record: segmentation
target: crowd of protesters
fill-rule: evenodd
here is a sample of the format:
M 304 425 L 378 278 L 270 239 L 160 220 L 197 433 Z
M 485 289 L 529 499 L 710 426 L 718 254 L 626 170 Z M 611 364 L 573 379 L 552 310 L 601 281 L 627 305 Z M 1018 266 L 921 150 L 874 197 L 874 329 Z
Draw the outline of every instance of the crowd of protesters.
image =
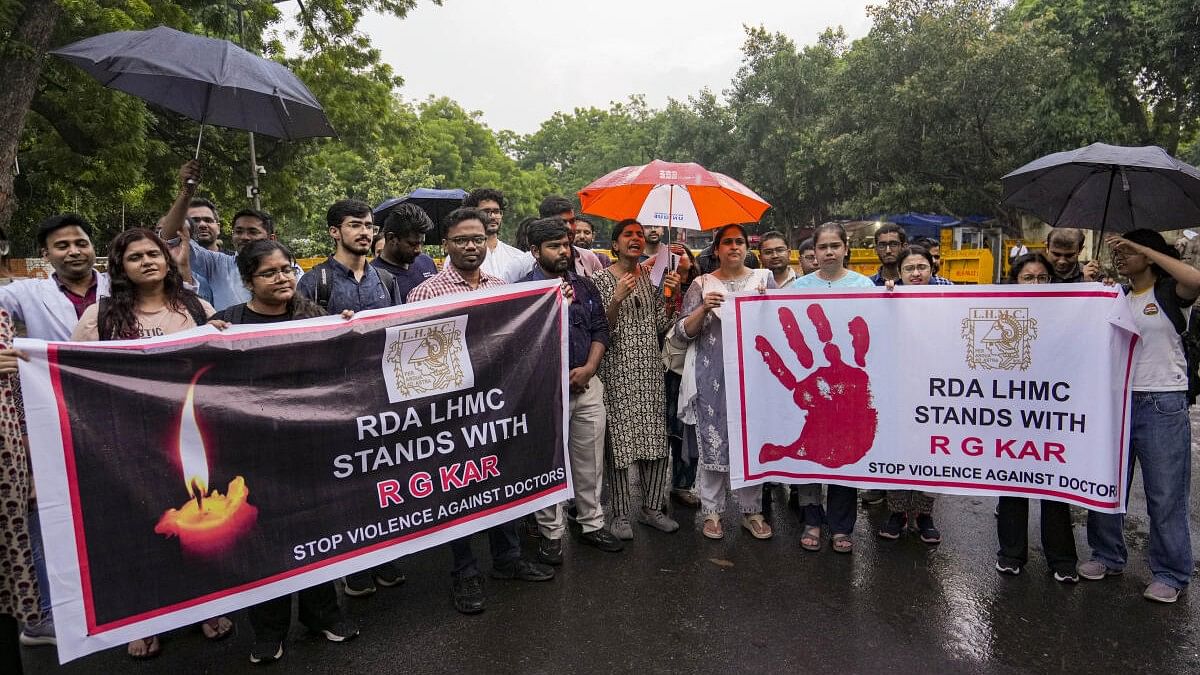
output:
M 11 348 L 17 323 L 30 338 L 49 340 L 129 340 L 170 334 L 203 325 L 260 324 L 363 311 L 536 280 L 559 279 L 568 305 L 569 458 L 576 498 L 536 512 L 524 529 L 539 540 L 533 556 L 522 552 L 520 522 L 503 523 L 487 530 L 493 579 L 548 582 L 564 562 L 563 540 L 576 522 L 579 543 L 617 554 L 629 539 L 679 531 L 678 509 L 699 509 L 702 537 L 723 539 L 730 493 L 742 517 L 737 522 L 756 540 L 774 536 L 761 486 L 730 490 L 722 335 L 723 303 L 730 293 L 776 289 L 893 288 L 897 285 L 951 285 L 941 274 L 938 241 L 909 241 L 903 228 L 885 224 L 874 236 L 879 269 L 872 277 L 848 269 L 848 236 L 840 224 L 823 224 L 797 248 L 798 271 L 786 235 L 771 231 L 759 237 L 757 257 L 743 225 L 723 225 L 700 254 L 664 240 L 664 230 L 628 218 L 612 226 L 611 255 L 593 252 L 597 225 L 577 216 L 571 201 L 552 195 L 541 202 L 539 217 L 521 223 L 514 245 L 499 239 L 508 202 L 496 189 L 475 189 L 442 223 L 443 266 L 422 251 L 435 225 L 423 209 L 404 203 L 375 223 L 369 204 L 347 199 L 329 206 L 326 223 L 335 252 L 304 274 L 277 236 L 271 215 L 252 209 L 239 210 L 228 223 L 232 253 L 218 248 L 223 226 L 217 205 L 193 194 L 201 173 L 193 161 L 180 170 L 180 193 L 155 231 L 135 227 L 119 234 L 109 245 L 107 272 L 97 271 L 90 223 L 73 213 L 50 217 L 37 229 L 37 248 L 53 270 L 47 279 L 18 280 L 0 287 L 0 434 L 3 445 L 0 610 L 4 672 L 20 659 L 16 641 L 29 647 L 56 643 L 35 493 L 29 473 L 17 374 L 22 354 Z M 1184 335 L 1190 307 L 1200 292 L 1200 270 L 1180 260 L 1180 251 L 1150 230 L 1105 238 L 1142 336 L 1135 347 L 1129 473 L 1140 464 L 1150 516 L 1148 600 L 1173 603 L 1189 583 L 1193 567 L 1188 519 L 1190 468 L 1189 377 Z M 851 555 L 859 505 L 886 504 L 889 514 L 876 535 L 892 541 L 910 532 L 931 547 L 941 543 L 935 495 L 911 490 L 874 491 L 838 485 L 790 485 L 789 500 L 803 526 L 799 547 Z M 1078 560 L 1068 505 L 1041 500 L 1040 535 L 1050 573 L 1061 584 L 1121 574 L 1126 564 L 1122 515 L 1090 512 L 1087 524 L 1088 559 Z M 1098 264 L 1079 262 L 1085 239 L 1079 230 L 1055 229 L 1048 236 L 1046 254 L 1015 250 L 1008 281 L 1021 285 L 1103 280 Z M 997 507 L 997 573 L 1018 576 L 1028 561 L 1028 499 L 1002 496 Z M 337 585 L 330 582 L 298 592 L 299 622 L 334 643 L 354 638 L 359 629 L 339 608 Z M 479 613 L 487 607 L 483 572 L 468 536 L 450 544 L 452 603 L 460 613 Z M 287 595 L 248 610 L 255 638 L 250 661 L 265 664 L 283 657 L 292 603 Z M 346 597 L 364 597 L 406 581 L 400 564 L 394 560 L 349 576 L 340 585 Z M 153 658 L 163 646 L 151 635 L 127 645 L 131 658 Z M 231 634 L 229 618 L 214 617 L 198 626 L 213 641 Z

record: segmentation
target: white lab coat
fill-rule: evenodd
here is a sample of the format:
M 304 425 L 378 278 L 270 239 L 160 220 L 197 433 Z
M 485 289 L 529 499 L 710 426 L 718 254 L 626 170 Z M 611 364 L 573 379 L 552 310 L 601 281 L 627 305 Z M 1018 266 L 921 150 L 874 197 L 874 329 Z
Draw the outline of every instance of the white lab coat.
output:
M 64 295 L 53 278 L 18 280 L 0 287 L 0 305 L 11 313 L 14 319 L 25 322 L 28 338 L 56 341 L 68 341 L 78 321 L 73 304 Z M 110 284 L 108 274 L 97 272 L 97 298 L 110 295 Z

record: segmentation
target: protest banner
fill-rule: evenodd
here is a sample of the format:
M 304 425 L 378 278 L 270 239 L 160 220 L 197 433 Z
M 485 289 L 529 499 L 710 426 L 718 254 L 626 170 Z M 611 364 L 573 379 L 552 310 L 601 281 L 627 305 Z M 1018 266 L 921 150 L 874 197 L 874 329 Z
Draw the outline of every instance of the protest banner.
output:
M 33 359 L 20 368 L 61 661 L 228 612 L 367 568 L 519 517 L 573 496 L 565 458 L 567 402 L 566 308 L 557 281 L 509 286 L 359 314 L 349 321 L 333 316 L 283 324 L 243 325 L 219 332 L 210 327 L 148 340 L 87 343 L 17 342 Z
M 736 296 L 722 326 L 729 415 L 731 482 L 736 487 L 764 482 L 831 483 L 860 487 L 981 495 L 1006 495 L 1058 500 L 1109 513 L 1124 511 L 1130 378 L 1135 330 L 1122 290 L 1094 283 L 1066 286 L 953 287 L 932 286 L 879 289 L 782 290 Z

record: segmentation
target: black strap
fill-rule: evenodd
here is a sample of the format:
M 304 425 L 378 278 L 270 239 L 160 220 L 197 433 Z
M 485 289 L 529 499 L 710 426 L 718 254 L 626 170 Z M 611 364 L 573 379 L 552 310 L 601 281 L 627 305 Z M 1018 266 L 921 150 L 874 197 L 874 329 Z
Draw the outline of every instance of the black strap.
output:
M 98 339 L 102 341 L 112 339 L 112 332 L 111 327 L 107 326 L 109 314 L 109 296 L 102 296 L 97 299 L 98 312 L 97 321 Z
M 331 294 L 330 267 L 328 259 L 311 268 L 307 274 L 318 273 L 315 302 L 328 313 Z M 388 271 L 377 266 L 367 264 L 368 268 L 374 269 L 388 297 L 390 304 L 398 304 L 394 290 L 395 286 L 395 276 Z M 368 271 L 364 269 L 364 278 Z
M 392 305 L 398 304 L 394 293 L 395 283 L 394 275 L 381 267 L 372 265 L 379 277 L 380 281 L 388 295 L 389 301 Z
M 208 320 L 208 316 L 198 296 L 194 293 L 190 291 L 185 291 L 184 296 L 184 302 L 185 308 L 193 320 L 196 326 L 204 326 Z

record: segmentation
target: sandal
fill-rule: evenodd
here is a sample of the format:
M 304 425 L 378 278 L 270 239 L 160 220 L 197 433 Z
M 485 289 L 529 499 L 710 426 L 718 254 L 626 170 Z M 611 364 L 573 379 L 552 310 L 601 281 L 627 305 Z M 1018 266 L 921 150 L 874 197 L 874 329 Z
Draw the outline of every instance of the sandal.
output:
M 822 528 L 819 526 L 805 526 L 800 541 L 801 548 L 807 551 L 819 551 L 822 546 Z
M 742 526 L 749 531 L 754 538 L 761 540 L 769 539 L 774 535 L 771 527 L 765 520 L 761 512 L 756 514 L 744 516 L 742 522 Z
M 834 551 L 840 553 L 851 553 L 853 550 L 853 542 L 850 535 L 846 534 L 834 534 L 831 538 L 831 546 Z
M 233 628 L 233 624 L 226 616 L 220 616 L 203 621 L 200 625 L 201 629 L 205 637 L 211 641 L 219 641 L 227 637 L 232 633 Z
M 707 538 L 715 540 L 723 539 L 724 534 L 719 515 L 711 514 L 705 517 L 702 533 Z
M 127 646 L 127 653 L 131 658 L 138 659 L 150 659 L 159 655 L 161 651 L 161 647 L 157 635 L 132 641 Z

